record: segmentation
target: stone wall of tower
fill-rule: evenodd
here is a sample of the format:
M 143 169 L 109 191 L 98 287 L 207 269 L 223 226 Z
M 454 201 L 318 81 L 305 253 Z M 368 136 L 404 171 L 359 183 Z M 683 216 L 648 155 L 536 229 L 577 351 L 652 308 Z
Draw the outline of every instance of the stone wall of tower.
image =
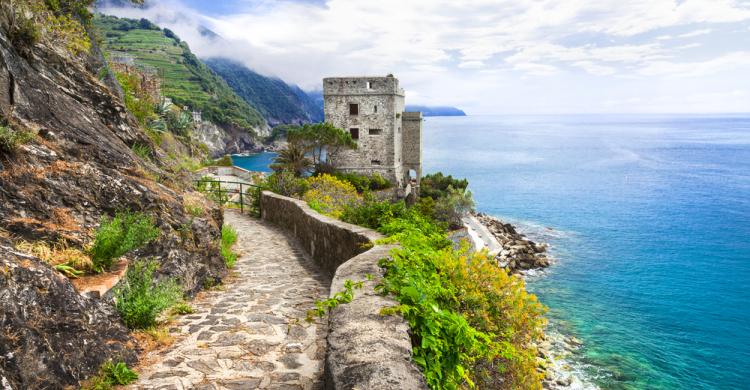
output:
M 395 77 L 353 77 L 327 78 L 323 80 L 325 121 L 347 131 L 357 128 L 359 136 L 357 149 L 341 151 L 336 155 L 330 157 L 330 161 L 340 170 L 370 175 L 374 173 L 379 173 L 400 188 L 404 186 L 404 178 L 402 148 L 403 139 L 402 124 L 402 115 L 404 108 L 404 94 Z M 358 104 L 358 113 L 354 116 L 350 112 L 350 104 Z
M 418 188 L 420 179 L 422 174 L 422 169 L 421 165 L 422 159 L 422 112 L 404 112 L 402 118 L 403 136 L 402 143 L 403 167 L 405 178 L 410 178 L 409 171 L 414 169 L 415 177 L 412 178 L 417 182 L 412 184 Z

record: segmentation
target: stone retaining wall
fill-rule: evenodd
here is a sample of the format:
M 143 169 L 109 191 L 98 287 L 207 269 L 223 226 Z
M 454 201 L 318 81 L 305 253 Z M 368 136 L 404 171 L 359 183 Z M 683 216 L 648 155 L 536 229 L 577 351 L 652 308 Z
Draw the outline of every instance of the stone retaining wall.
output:
M 265 191 L 261 198 L 262 218 L 292 233 L 307 250 L 316 263 L 332 276 L 331 296 L 342 290 L 345 280 L 364 281 L 364 288 L 355 291 L 353 302 L 340 305 L 330 312 L 326 362 L 326 388 L 340 390 L 363 389 L 426 389 L 426 384 L 421 373 L 411 360 L 412 351 L 408 325 L 400 316 L 380 316 L 380 309 L 397 304 L 392 298 L 375 293 L 374 287 L 383 277 L 383 269 L 378 266 L 378 261 L 387 256 L 392 246 L 373 245 L 374 241 L 383 237 L 377 232 L 358 226 L 345 223 L 322 215 L 309 208 L 305 202 Z M 373 280 L 367 281 L 367 274 L 374 276 Z

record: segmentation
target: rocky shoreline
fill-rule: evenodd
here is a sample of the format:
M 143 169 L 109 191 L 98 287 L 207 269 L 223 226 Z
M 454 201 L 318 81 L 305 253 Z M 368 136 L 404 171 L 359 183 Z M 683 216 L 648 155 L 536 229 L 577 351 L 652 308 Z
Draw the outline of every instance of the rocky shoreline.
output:
M 512 225 L 504 222 L 497 218 L 481 213 L 476 213 L 472 215 L 483 225 L 488 229 L 502 246 L 502 250 L 495 257 L 499 266 L 506 268 L 512 273 L 516 274 L 528 270 L 548 267 L 551 263 L 551 259 L 547 255 L 547 251 L 548 245 L 544 243 L 537 243 L 528 239 L 525 235 L 517 232 L 516 228 Z
M 492 216 L 481 213 L 472 213 L 473 217 L 488 229 L 500 244 L 502 248 L 495 258 L 499 266 L 506 268 L 511 274 L 523 274 L 528 271 L 545 268 L 552 264 L 552 260 L 547 251 L 548 247 L 547 243 L 538 243 L 529 239 L 512 225 Z M 550 390 L 577 389 L 588 389 L 597 387 L 585 384 L 573 371 L 567 360 L 583 343 L 573 336 L 567 336 L 555 331 L 551 332 L 547 328 L 543 339 L 536 345 L 538 352 L 538 369 L 540 373 L 544 373 L 543 388 Z

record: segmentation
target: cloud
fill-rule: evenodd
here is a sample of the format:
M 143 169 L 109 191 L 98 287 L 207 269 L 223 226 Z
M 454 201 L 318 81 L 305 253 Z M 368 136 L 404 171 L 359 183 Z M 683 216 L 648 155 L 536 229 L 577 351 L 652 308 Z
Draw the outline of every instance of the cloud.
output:
M 746 65 L 741 42 L 722 42 L 721 46 L 709 44 L 714 36 L 720 36 L 725 25 L 736 29 L 750 19 L 750 4 L 729 0 L 476 0 L 461 2 L 442 0 L 381 0 L 377 1 L 333 0 L 321 2 L 250 0 L 235 1 L 231 12 L 198 12 L 179 0 L 160 0 L 147 9 L 104 9 L 106 13 L 135 18 L 145 17 L 173 30 L 201 57 L 221 56 L 235 59 L 264 74 L 275 76 L 309 89 L 319 89 L 322 77 L 333 75 L 396 74 L 406 89 L 411 103 L 455 104 L 476 112 L 489 112 L 525 104 L 557 110 L 572 109 L 577 98 L 580 112 L 606 100 L 597 94 L 605 77 L 611 94 L 629 88 L 624 79 L 685 78 L 713 75 L 716 83 L 724 82 L 723 70 L 742 69 Z M 575 98 L 562 95 L 540 106 L 528 91 L 536 87 L 535 94 L 543 93 L 545 87 L 577 94 Z M 702 36 L 703 47 L 694 42 L 674 47 L 671 40 Z M 221 40 L 212 40 L 197 33 L 199 25 L 219 33 Z M 645 89 L 665 87 L 652 81 L 642 85 Z M 515 94 L 520 97 L 509 102 L 501 93 Z M 681 54 L 689 48 L 690 58 Z

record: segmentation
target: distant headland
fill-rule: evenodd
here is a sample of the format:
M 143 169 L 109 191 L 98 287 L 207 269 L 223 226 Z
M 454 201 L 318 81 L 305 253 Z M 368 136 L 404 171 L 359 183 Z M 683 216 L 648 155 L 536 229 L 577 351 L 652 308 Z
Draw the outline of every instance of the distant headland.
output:
M 449 106 L 429 106 L 411 105 L 407 105 L 405 110 L 410 112 L 417 111 L 422 112 L 423 116 L 466 116 L 466 113 L 462 110 L 458 108 Z

